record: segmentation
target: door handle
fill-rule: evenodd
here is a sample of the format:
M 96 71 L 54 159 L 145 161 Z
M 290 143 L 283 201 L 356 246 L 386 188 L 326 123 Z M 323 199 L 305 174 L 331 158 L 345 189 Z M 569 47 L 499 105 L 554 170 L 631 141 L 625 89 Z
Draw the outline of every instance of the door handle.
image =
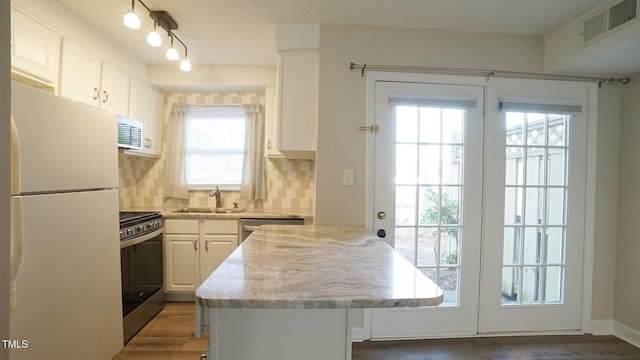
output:
M 385 238 L 386 236 L 386 231 L 384 229 L 381 229 L 377 230 L 377 236 L 381 238 Z

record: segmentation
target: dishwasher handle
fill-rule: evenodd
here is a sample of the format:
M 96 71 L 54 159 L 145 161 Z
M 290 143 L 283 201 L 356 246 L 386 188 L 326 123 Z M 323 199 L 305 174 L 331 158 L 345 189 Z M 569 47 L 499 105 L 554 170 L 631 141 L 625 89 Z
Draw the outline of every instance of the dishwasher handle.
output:
M 244 231 L 248 232 L 252 232 L 256 230 L 258 227 L 258 225 L 244 225 L 243 227 Z

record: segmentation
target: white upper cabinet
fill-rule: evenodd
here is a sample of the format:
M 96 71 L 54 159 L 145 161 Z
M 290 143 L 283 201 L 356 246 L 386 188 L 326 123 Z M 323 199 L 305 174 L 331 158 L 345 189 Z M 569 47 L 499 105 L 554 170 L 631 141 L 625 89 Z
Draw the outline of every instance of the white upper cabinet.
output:
M 130 79 L 128 75 L 122 72 L 75 44 L 65 39 L 63 43 L 60 88 L 60 95 L 106 110 L 119 115 L 127 116 L 129 108 L 129 87 Z
M 162 94 L 143 84 L 136 80 L 131 80 L 130 94 L 129 99 L 129 118 L 143 122 L 143 147 L 139 150 L 127 150 L 126 153 L 133 153 L 141 155 L 156 156 L 160 156 L 162 148 L 162 126 L 163 120 L 164 98 Z
M 130 77 L 124 73 L 107 63 L 103 62 L 102 65 L 101 82 L 100 107 L 116 114 L 128 116 L 129 97 Z
M 41 84 L 54 90 L 58 88 L 61 37 L 56 33 L 48 28 L 40 24 L 18 11 L 11 9 L 11 64 L 14 77 L 17 75 L 19 81 L 26 82 L 30 85 Z
M 69 98 L 97 107 L 99 107 L 100 99 L 100 86 L 102 63 L 100 58 L 86 51 L 82 48 L 71 42 L 65 39 L 63 42 L 61 72 L 60 95 Z
M 265 149 L 265 156 L 272 158 L 281 158 L 285 157 L 279 152 L 279 130 L 278 123 L 277 100 L 276 85 L 269 85 L 265 87 L 265 139 L 264 143 Z
M 279 59 L 278 74 L 277 125 L 278 129 L 277 148 L 286 158 L 315 158 L 317 141 L 318 101 L 319 85 L 319 55 L 317 50 L 308 50 L 304 51 L 289 51 L 281 53 Z

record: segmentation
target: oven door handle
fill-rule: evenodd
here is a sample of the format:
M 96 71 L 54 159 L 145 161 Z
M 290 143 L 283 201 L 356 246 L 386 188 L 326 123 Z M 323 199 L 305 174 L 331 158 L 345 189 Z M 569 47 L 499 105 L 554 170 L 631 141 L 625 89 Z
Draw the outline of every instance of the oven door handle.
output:
M 149 233 L 142 236 L 120 242 L 120 249 L 121 249 L 135 245 L 151 239 L 157 236 L 162 235 L 163 231 L 163 229 L 161 228 Z

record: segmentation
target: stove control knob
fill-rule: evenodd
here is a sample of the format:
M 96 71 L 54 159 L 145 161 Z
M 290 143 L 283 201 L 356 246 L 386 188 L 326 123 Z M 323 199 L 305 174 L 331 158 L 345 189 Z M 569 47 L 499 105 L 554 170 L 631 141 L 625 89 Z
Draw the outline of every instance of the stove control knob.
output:
M 145 231 L 145 226 L 143 225 L 139 225 L 137 228 L 138 232 L 142 232 Z
M 120 230 L 119 235 L 120 233 L 120 239 L 122 239 L 126 237 L 125 231 L 124 230 Z
M 127 231 L 126 232 L 127 236 L 135 235 L 133 234 L 135 233 L 133 228 L 129 228 L 125 230 Z

